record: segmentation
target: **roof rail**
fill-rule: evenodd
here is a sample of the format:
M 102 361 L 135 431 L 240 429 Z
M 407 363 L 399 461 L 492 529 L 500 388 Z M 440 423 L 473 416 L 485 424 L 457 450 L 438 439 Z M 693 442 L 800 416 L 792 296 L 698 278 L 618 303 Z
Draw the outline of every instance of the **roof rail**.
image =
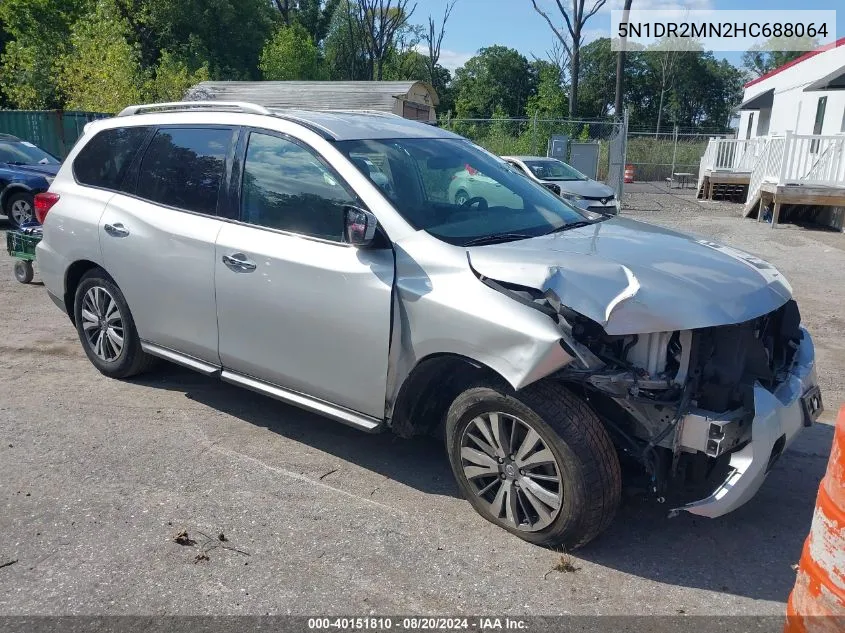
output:
M 343 108 L 341 109 L 328 109 L 327 112 L 334 113 L 363 114 L 396 118 L 405 118 L 400 115 L 387 111 L 368 109 L 357 109 Z
M 271 111 L 260 105 L 246 102 L 210 101 L 190 101 L 159 103 L 128 106 L 115 116 L 121 117 L 145 113 L 152 113 L 166 111 L 184 111 L 205 110 L 228 111 L 237 111 L 265 115 L 272 115 Z

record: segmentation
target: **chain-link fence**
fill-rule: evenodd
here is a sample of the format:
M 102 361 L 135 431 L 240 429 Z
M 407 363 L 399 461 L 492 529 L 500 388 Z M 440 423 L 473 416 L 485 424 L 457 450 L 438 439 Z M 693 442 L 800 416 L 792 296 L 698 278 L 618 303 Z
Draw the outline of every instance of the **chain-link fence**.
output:
M 533 155 L 545 156 L 550 154 L 552 137 L 563 136 L 567 138 L 567 155 L 562 159 L 567 160 L 571 151 L 581 143 L 595 143 L 597 147 L 597 165 L 595 173 L 598 180 L 608 180 L 611 162 L 610 157 L 611 141 L 617 138 L 621 132 L 623 125 L 620 121 L 606 120 L 584 120 L 524 118 L 464 119 L 443 117 L 438 122 L 439 126 L 466 137 L 488 150 L 498 155 Z
M 634 167 L 634 181 L 657 181 L 678 180 L 677 174 L 698 174 L 700 161 L 707 147 L 709 139 L 715 137 L 728 137 L 726 133 L 714 134 L 707 134 L 691 132 L 680 132 L 676 129 L 669 132 L 661 133 L 628 130 L 626 164 Z

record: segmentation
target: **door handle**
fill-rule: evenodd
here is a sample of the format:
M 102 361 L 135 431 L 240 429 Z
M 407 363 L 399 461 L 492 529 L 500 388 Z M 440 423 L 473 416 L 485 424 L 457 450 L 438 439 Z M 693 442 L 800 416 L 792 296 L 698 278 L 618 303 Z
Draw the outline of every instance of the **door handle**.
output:
M 105 224 L 104 227 L 105 232 L 110 235 L 116 237 L 125 237 L 129 235 L 129 230 L 125 228 L 123 224 L 119 223 L 112 224 Z
M 247 272 L 254 271 L 257 266 L 255 263 L 247 259 L 246 255 L 242 253 L 234 253 L 231 255 L 223 255 L 222 258 L 223 263 L 231 269 L 236 271 Z

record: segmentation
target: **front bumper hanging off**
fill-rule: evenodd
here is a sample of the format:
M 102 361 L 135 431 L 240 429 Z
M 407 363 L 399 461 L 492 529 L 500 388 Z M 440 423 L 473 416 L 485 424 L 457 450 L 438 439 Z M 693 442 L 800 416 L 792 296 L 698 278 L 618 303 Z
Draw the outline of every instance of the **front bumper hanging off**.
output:
M 730 460 L 730 471 L 724 482 L 708 497 L 688 504 L 671 512 L 676 513 L 681 510 L 712 518 L 724 515 L 738 508 L 752 498 L 761 486 L 773 463 L 792 442 L 805 425 L 813 421 L 807 419 L 802 398 L 811 389 L 818 386 L 815 364 L 814 346 L 808 331 L 802 327 L 802 340 L 796 353 L 793 366 L 787 378 L 771 392 L 758 383 L 754 386 L 754 401 L 755 413 L 751 428 L 751 440 L 741 449 L 733 453 Z

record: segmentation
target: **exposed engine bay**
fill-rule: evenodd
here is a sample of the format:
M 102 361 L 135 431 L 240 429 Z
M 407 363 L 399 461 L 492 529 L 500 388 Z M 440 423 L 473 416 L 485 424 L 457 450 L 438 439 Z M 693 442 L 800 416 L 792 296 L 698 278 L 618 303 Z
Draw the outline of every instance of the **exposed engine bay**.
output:
M 754 407 L 754 386 L 756 382 L 771 391 L 787 374 L 801 339 L 800 316 L 795 300 L 790 300 L 780 308 L 763 316 L 740 324 L 681 331 L 609 337 L 598 324 L 561 306 L 560 316 L 570 327 L 573 340 L 586 348 L 592 356 L 569 365 L 558 373 L 558 378 L 581 385 L 587 398 L 606 423 L 620 450 L 644 465 L 652 480 L 652 491 L 662 496 L 673 489 L 703 482 L 720 464 L 720 458 L 739 448 L 750 439 Z
M 575 360 L 551 376 L 579 390 L 604 422 L 621 454 L 642 465 L 649 478 L 648 488 L 662 501 L 666 495 L 694 494 L 724 477 L 730 455 L 749 442 L 754 414 L 754 388 L 756 383 L 771 391 L 788 375 L 803 335 L 797 303 L 791 299 L 772 312 L 741 323 L 689 330 L 625 335 L 608 335 L 600 324 L 562 305 L 553 290 L 540 294 L 534 289 L 496 282 L 487 278 L 483 282 L 543 311 L 556 320 L 564 334 L 561 344 Z

